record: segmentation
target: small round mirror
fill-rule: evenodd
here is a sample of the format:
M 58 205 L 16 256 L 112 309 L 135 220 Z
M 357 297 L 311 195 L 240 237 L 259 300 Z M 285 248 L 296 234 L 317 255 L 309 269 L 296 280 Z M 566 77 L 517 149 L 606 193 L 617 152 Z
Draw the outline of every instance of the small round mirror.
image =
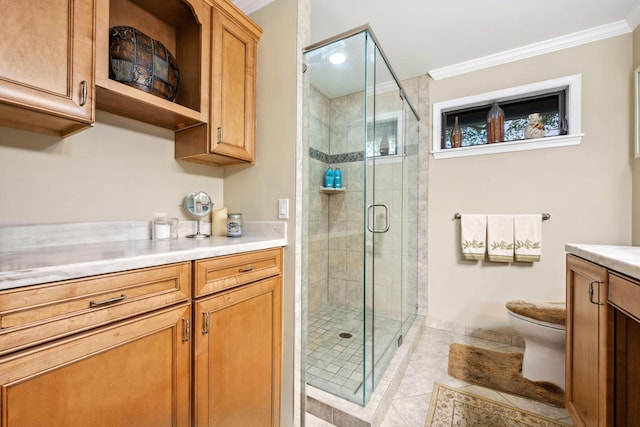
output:
M 187 235 L 186 237 L 193 238 L 205 238 L 211 236 L 208 234 L 202 234 L 200 231 L 200 219 L 210 214 L 213 204 L 210 196 L 205 191 L 194 191 L 185 197 L 183 205 L 185 209 L 190 215 L 196 219 L 197 229 L 196 234 Z

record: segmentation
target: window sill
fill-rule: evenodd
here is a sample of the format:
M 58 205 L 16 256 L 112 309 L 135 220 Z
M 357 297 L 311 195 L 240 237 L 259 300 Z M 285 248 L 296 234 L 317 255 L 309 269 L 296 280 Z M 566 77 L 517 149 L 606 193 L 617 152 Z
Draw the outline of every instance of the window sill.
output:
M 439 159 L 501 153 L 561 147 L 579 145 L 584 134 L 573 135 L 553 136 L 542 138 L 504 142 L 500 143 L 475 145 L 457 148 L 443 149 L 432 152 L 434 159 Z

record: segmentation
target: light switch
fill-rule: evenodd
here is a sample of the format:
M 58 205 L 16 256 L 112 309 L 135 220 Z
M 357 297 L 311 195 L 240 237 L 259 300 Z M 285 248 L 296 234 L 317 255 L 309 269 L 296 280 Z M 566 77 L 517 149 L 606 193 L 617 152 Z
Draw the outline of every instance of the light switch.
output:
M 288 219 L 288 210 L 289 200 L 287 199 L 279 199 L 278 202 L 278 218 L 281 219 Z

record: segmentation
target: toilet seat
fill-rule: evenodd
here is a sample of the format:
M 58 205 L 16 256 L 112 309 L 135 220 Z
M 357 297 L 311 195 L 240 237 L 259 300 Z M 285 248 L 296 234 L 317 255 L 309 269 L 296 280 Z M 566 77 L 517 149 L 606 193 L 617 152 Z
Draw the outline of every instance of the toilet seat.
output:
M 508 309 L 508 314 L 512 316 L 520 319 L 523 321 L 531 323 L 537 325 L 557 330 L 565 331 L 566 329 L 565 325 L 558 324 L 554 323 L 545 322 L 540 320 L 525 316 L 519 314 Z
M 532 302 L 520 300 L 514 300 L 506 303 L 507 310 L 513 313 L 517 314 L 525 319 L 530 319 L 533 321 L 539 321 L 545 323 L 565 326 L 566 320 L 566 302 Z

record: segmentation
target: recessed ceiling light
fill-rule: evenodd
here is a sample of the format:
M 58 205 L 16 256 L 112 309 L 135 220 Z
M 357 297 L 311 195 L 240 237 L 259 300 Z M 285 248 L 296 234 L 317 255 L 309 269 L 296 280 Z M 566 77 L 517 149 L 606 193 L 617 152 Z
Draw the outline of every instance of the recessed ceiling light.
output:
M 344 53 L 340 52 L 335 52 L 329 56 L 329 61 L 334 64 L 341 64 L 345 62 L 346 60 L 346 56 Z

